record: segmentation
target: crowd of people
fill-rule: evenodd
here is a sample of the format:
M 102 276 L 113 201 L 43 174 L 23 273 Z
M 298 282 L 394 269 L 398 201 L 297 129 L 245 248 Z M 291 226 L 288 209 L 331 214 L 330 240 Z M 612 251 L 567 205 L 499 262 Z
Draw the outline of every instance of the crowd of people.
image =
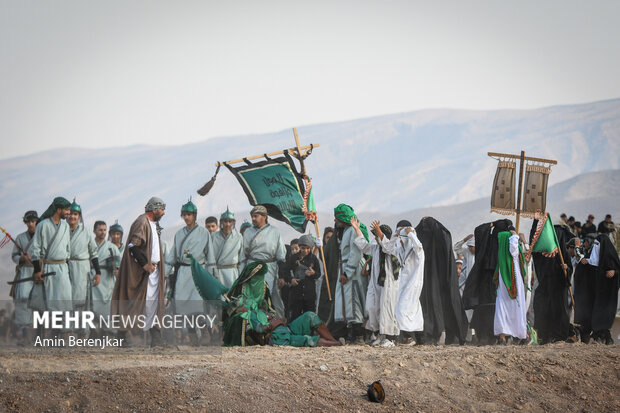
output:
M 529 236 L 518 234 L 509 218 L 481 224 L 468 236 L 454 244 L 449 230 L 433 217 L 423 217 L 415 227 L 404 218 L 394 228 L 375 220 L 367 227 L 359 221 L 352 207 L 342 203 L 334 209 L 334 226 L 325 228 L 321 238 L 306 234 L 286 245 L 277 228 L 270 224 L 266 206 L 256 205 L 250 213 L 251 223 L 245 221 L 237 231 L 235 215 L 228 210 L 199 224 L 197 207 L 190 199 L 179 211 L 185 225 L 175 233 L 172 246 L 162 242 L 160 220 L 167 210 L 164 201 L 154 196 L 127 232 L 117 222 L 109 227 L 98 219 L 90 232 L 83 222 L 81 206 L 59 196 L 39 218 L 35 210 L 24 213 L 25 231 L 15 238 L 12 258 L 16 266 L 15 281 L 30 280 L 16 283 L 10 292 L 15 304 L 12 322 L 23 344 L 34 342 L 32 327 L 32 310 L 91 311 L 100 315 L 143 313 L 152 346 L 163 345 L 162 333 L 152 320 L 168 311 L 191 315 L 199 312 L 205 295 L 196 284 L 196 264 L 211 275 L 221 288 L 224 312 L 222 325 L 225 345 L 271 344 L 304 346 L 358 344 L 381 346 L 436 344 L 488 344 L 572 342 L 577 341 L 613 344 L 610 329 L 617 313 L 620 261 L 615 246 L 616 228 L 609 215 L 597 227 L 591 214 L 584 225 L 564 215 L 554 227 L 560 247 L 552 252 L 531 252 L 530 245 L 537 239 L 547 215 L 537 211 Z M 209 344 L 209 331 L 190 327 L 185 333 L 193 346 Z M 128 330 L 123 328 L 114 331 L 80 330 L 60 333 L 94 337 L 112 333 L 127 340 Z

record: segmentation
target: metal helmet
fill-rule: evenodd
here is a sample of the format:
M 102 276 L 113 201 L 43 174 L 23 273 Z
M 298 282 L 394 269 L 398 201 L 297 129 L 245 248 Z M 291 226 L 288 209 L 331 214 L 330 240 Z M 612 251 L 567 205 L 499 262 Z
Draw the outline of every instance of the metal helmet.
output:
M 116 220 L 114 224 L 110 226 L 109 231 L 109 233 L 116 232 L 124 233 L 124 231 L 122 227 L 118 222 L 118 220 Z
M 38 221 L 38 217 L 39 219 L 37 212 L 33 210 L 29 210 L 31 211 L 27 211 L 24 215 L 23 220 L 24 223 L 31 221 Z
M 70 211 L 75 212 L 79 212 L 81 215 L 82 211 L 81 207 L 78 203 L 77 205 L 76 201 L 74 197 L 72 204 L 69 207 Z
M 235 216 L 229 209 L 227 205 L 227 210 L 223 213 L 222 213 L 220 217 L 221 221 L 222 219 L 235 220 Z
M 197 214 L 197 208 L 195 204 L 191 201 L 191 197 L 190 197 L 187 203 L 182 206 L 181 210 L 181 214 L 186 213 L 192 213 Z

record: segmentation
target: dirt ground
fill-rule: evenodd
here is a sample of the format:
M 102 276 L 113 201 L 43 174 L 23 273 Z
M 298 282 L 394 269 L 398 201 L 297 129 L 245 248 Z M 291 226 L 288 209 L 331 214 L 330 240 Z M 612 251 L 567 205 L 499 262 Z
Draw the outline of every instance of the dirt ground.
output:
M 536 347 L 514 346 L 422 346 L 387 348 L 374 348 L 367 346 L 349 346 L 333 348 L 254 347 L 248 348 L 224 348 L 219 355 L 205 355 L 185 348 L 160 350 L 124 349 L 103 354 L 92 350 L 42 349 L 23 351 L 0 349 L 0 411 L 74 411 L 189 411 L 194 412 L 354 411 L 462 411 L 469 412 L 526 411 L 564 411 L 605 412 L 620 411 L 620 345 L 568 344 L 562 343 Z M 366 397 L 366 385 L 380 379 L 387 393 L 384 404 L 370 403 Z

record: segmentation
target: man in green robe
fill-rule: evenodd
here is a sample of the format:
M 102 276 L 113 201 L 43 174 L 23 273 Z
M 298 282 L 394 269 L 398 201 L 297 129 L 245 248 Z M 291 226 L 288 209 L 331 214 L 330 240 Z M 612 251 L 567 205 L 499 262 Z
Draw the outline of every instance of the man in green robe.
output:
M 84 310 L 87 306 L 87 302 L 90 298 L 90 292 L 91 284 L 95 286 L 100 282 L 101 273 L 97 253 L 97 246 L 93 236 L 85 227 L 82 218 L 82 208 L 75 201 L 69 206 L 70 213 L 67 219 L 70 230 L 70 257 L 68 263 L 68 267 L 72 290 L 72 297 L 74 309 L 79 310 Z M 95 273 L 91 283 L 91 265 Z
M 16 237 L 12 252 L 12 260 L 17 265 L 16 270 L 16 281 L 32 277 L 34 271 L 31 258 L 27 252 L 32 243 L 36 226 L 38 221 L 38 215 L 36 211 L 28 211 L 24 214 L 23 221 L 27 228 L 27 230 Z M 10 295 L 13 299 L 15 310 L 15 323 L 18 328 L 22 329 L 22 343 L 29 343 L 31 339 L 32 316 L 32 310 L 28 308 L 28 299 L 33 285 L 32 281 L 15 284 L 11 289 Z
M 35 282 L 30 296 L 29 305 L 32 309 L 42 311 L 73 311 L 72 290 L 67 261 L 70 257 L 70 229 L 66 221 L 71 203 L 63 197 L 57 197 L 42 215 L 35 231 L 32 242 L 28 252 L 32 259 L 34 271 L 33 275 Z M 43 273 L 56 272 L 53 276 L 42 277 Z
M 206 269 L 207 257 L 209 252 L 211 235 L 207 229 L 197 224 L 197 206 L 190 200 L 181 207 L 181 216 L 187 225 L 178 230 L 174 237 L 173 245 L 166 260 L 168 266 L 166 271 L 170 281 L 171 293 L 176 314 L 193 315 L 204 312 L 204 303 L 194 283 L 190 266 L 191 262 L 187 255 L 188 253 L 192 255 L 199 265 Z M 198 338 L 196 330 L 190 327 L 189 335 L 192 345 L 198 346 Z
M 268 269 L 265 278 L 271 294 L 272 303 L 279 317 L 284 317 L 285 311 L 283 302 L 280 295 L 280 289 L 284 284 L 284 279 L 278 279 L 278 267 L 277 262 L 284 262 L 286 258 L 286 251 L 284 243 L 280 235 L 279 231 L 268 223 L 267 210 L 264 206 L 258 205 L 252 209 L 251 214 L 253 226 L 247 229 L 243 235 L 244 247 L 244 253 L 246 261 L 246 265 L 257 261 L 261 261 L 267 264 Z
M 99 284 L 92 287 L 92 310 L 97 316 L 108 317 L 110 314 L 110 305 L 121 258 L 121 254 L 115 244 L 108 240 L 106 240 L 107 226 L 104 221 L 95 221 L 94 228 L 95 242 L 97 246 L 97 255 L 99 260 L 101 275 Z M 103 331 L 91 332 L 91 339 L 94 334 L 101 334 Z
M 334 210 L 336 233 L 339 244 L 340 255 L 335 295 L 334 318 L 335 322 L 346 322 L 348 339 L 357 344 L 363 344 L 364 331 L 362 324 L 364 320 L 365 304 L 365 299 L 367 291 L 367 279 L 361 275 L 363 264 L 362 252 L 355 242 L 356 236 L 356 231 L 351 225 L 351 218 L 355 217 L 354 209 L 345 204 L 340 204 Z M 360 229 L 366 241 L 369 240 L 367 228 L 360 222 Z
M 305 313 L 287 325 L 284 319 L 277 317 L 274 310 L 271 306 L 270 293 L 265 277 L 269 270 L 265 262 L 257 261 L 247 265 L 226 296 L 228 300 L 224 305 L 224 346 L 230 346 L 263 345 L 267 344 L 276 345 L 287 345 L 299 347 L 335 346 L 342 345 L 335 340 L 321 319 L 313 312 Z
M 227 209 L 220 217 L 220 230 L 211 234 L 211 246 L 209 253 L 207 269 L 227 288 L 231 288 L 234 282 L 239 277 L 239 267 L 244 260 L 243 241 L 242 235 L 235 230 L 235 215 Z

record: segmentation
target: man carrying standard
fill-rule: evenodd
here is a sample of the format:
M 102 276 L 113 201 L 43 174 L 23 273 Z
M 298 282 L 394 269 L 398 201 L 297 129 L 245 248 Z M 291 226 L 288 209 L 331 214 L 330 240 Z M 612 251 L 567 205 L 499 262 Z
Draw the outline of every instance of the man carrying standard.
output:
M 271 296 L 272 304 L 279 317 L 284 317 L 285 311 L 279 288 L 284 284 L 284 279 L 278 280 L 278 270 L 277 261 L 283 262 L 286 257 L 286 249 L 278 230 L 267 222 L 267 208 L 261 205 L 258 205 L 251 210 L 252 226 L 246 230 L 243 236 L 244 252 L 246 260 L 246 265 L 258 261 L 267 262 L 268 270 L 264 278 L 269 288 Z

